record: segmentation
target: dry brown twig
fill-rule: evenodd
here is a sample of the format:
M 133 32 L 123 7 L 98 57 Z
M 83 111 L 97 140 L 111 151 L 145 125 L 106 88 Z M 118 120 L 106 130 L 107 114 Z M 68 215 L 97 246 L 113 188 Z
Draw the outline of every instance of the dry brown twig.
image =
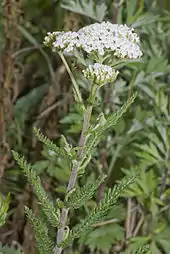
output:
M 4 170 L 7 165 L 10 158 L 10 144 L 9 140 L 7 136 L 7 130 L 12 122 L 12 112 L 13 102 L 12 98 L 14 90 L 17 85 L 17 79 L 18 81 L 17 72 L 14 65 L 15 61 L 12 55 L 20 48 L 20 38 L 17 26 L 20 22 L 21 18 L 21 5 L 20 1 L 16 0 L 4 0 L 2 3 L 3 17 L 4 39 L 4 45 L 3 54 L 1 57 L 2 66 L 1 67 L 2 77 L 0 89 L 0 150 L 0 179 L 3 176 Z

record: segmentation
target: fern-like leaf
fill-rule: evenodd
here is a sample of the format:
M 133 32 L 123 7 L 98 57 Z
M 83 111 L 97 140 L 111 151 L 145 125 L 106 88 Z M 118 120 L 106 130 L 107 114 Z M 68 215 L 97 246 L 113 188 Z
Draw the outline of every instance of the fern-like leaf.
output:
M 116 124 L 118 121 L 126 112 L 134 101 L 136 97 L 136 94 L 133 94 L 121 108 L 114 114 L 109 117 L 108 118 L 106 121 L 106 122 L 102 127 L 100 131 L 103 133 L 105 131 L 106 131 L 115 125 L 116 125 Z
M 27 163 L 25 159 L 18 154 L 17 152 L 13 151 L 13 156 L 14 158 L 18 164 L 23 170 L 28 179 L 29 182 L 33 187 L 38 200 L 42 210 L 46 216 L 50 223 L 53 227 L 57 227 L 59 224 L 59 211 L 54 207 L 53 203 L 48 197 L 43 187 L 42 187 L 40 178 L 36 174 L 31 165 Z
M 103 199 L 96 208 L 93 209 L 86 219 L 85 219 L 79 224 L 72 229 L 67 239 L 61 243 L 61 246 L 64 247 L 68 246 L 74 239 L 81 237 L 87 234 L 92 228 L 94 224 L 100 221 L 105 218 L 109 211 L 116 203 L 123 190 L 130 184 L 133 183 L 136 178 L 136 175 L 134 175 L 129 178 L 130 177 L 126 177 L 120 181 L 117 185 L 115 185 L 113 189 L 109 189 L 105 195 Z
M 66 150 L 62 147 L 57 147 L 53 142 L 40 132 L 40 130 L 35 127 L 34 126 L 33 131 L 35 135 L 39 140 L 40 141 L 46 145 L 49 149 L 54 151 L 57 154 L 55 155 L 59 155 L 65 158 L 71 159 L 70 158 L 71 154 L 68 154 Z
M 126 103 L 115 113 L 109 117 L 108 118 L 103 125 L 100 125 L 89 133 L 89 137 L 87 141 L 85 153 L 86 153 L 86 157 L 87 156 L 92 153 L 92 151 L 101 141 L 105 135 L 107 131 L 117 124 L 117 123 L 122 117 L 123 116 L 134 101 L 136 97 L 136 94 L 135 94 L 129 99 L 128 99 Z
M 68 207 L 76 209 L 79 208 L 85 204 L 94 194 L 94 193 L 102 182 L 103 182 L 106 177 L 105 175 L 101 176 L 95 181 L 95 183 L 86 184 L 86 185 L 79 189 L 75 190 L 68 201 L 64 204 Z
M 50 238 L 48 234 L 48 230 L 46 226 L 38 215 L 38 217 L 35 217 L 32 211 L 27 207 L 25 207 L 25 211 L 29 221 L 30 221 L 32 226 L 33 226 L 35 234 L 37 244 L 37 248 L 39 252 L 39 253 L 44 254 L 51 254 L 53 253 L 54 245 Z

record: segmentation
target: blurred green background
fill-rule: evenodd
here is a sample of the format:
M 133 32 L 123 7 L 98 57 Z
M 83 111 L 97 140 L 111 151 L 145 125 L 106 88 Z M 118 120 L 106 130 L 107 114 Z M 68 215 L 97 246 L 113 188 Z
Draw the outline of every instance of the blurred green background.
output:
M 58 55 L 43 45 L 43 39 L 47 32 L 60 30 L 69 31 L 76 31 L 83 26 L 96 22 L 108 21 L 119 24 L 124 23 L 134 28 L 136 32 L 140 35 L 143 57 L 141 61 L 131 63 L 121 69 L 119 77 L 114 85 L 104 87 L 101 95 L 102 103 L 94 109 L 94 118 L 102 111 L 108 115 L 118 109 L 136 90 L 138 95 L 134 104 L 125 116 L 113 129 L 98 149 L 84 176 L 76 183 L 81 186 L 85 183 L 94 181 L 101 172 L 108 173 L 108 178 L 104 185 L 101 185 L 95 197 L 80 210 L 70 213 L 70 226 L 80 221 L 101 199 L 105 190 L 114 185 L 116 181 L 140 167 L 141 173 L 137 183 L 133 184 L 123 195 L 118 205 L 111 211 L 106 220 L 95 226 L 90 234 L 76 242 L 64 253 L 103 253 L 130 253 L 141 245 L 149 243 L 153 254 L 170 254 L 170 248 L 170 106 L 170 0 L 123 0 L 117 1 L 107 0 L 103 1 L 95 0 L 3 0 L 0 9 L 0 150 L 0 187 L 1 195 L 11 194 L 11 201 L 6 224 L 0 228 L 0 242 L 16 249 L 20 247 L 25 254 L 36 254 L 34 234 L 32 229 L 24 215 L 24 205 L 28 205 L 38 214 L 38 207 L 36 199 L 21 170 L 14 162 L 11 157 L 11 148 L 23 154 L 33 164 L 36 171 L 41 177 L 44 187 L 51 197 L 63 199 L 71 168 L 59 157 L 55 157 L 53 153 L 39 143 L 32 134 L 32 127 L 36 126 L 56 144 L 60 144 L 60 135 L 64 134 L 70 143 L 76 145 L 81 130 L 82 116 L 74 102 L 71 82 L 63 65 Z M 72 68 L 82 92 L 84 99 L 89 91 L 89 84 L 82 78 L 80 70 Z M 0 246 L 4 253 L 14 253 L 14 249 Z

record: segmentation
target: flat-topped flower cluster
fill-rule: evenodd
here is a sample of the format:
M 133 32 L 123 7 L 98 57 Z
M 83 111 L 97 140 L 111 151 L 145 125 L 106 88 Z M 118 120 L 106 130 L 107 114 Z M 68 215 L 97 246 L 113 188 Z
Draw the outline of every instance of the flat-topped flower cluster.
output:
M 51 47 L 53 51 L 61 51 L 65 54 L 74 54 L 74 50 L 85 52 L 89 57 L 93 58 L 94 54 L 100 57 L 105 57 L 108 53 L 112 55 L 116 59 L 136 59 L 141 57 L 142 53 L 139 45 L 140 41 L 138 35 L 134 31 L 126 25 L 122 25 L 112 24 L 108 22 L 104 22 L 100 23 L 96 23 L 85 27 L 76 32 L 58 32 L 48 33 L 44 40 L 44 44 Z M 114 80 L 118 72 L 115 72 L 115 70 L 109 66 L 101 64 L 96 63 L 88 67 L 83 73 L 86 78 L 90 79 L 94 82 L 99 83 L 99 82 L 104 83 L 110 82 Z
M 77 32 L 60 32 L 48 33 L 45 39 L 44 43 L 47 45 L 51 45 L 54 51 L 63 50 L 64 53 L 73 53 L 75 49 L 79 50 L 80 49 L 89 54 L 96 53 L 102 56 L 108 52 L 112 52 L 115 57 L 120 58 L 136 59 L 141 57 L 142 53 L 139 46 L 140 41 L 138 35 L 134 31 L 134 30 L 130 28 L 126 25 L 122 25 L 112 24 L 108 22 L 103 22 L 101 23 L 97 23 L 84 27 Z

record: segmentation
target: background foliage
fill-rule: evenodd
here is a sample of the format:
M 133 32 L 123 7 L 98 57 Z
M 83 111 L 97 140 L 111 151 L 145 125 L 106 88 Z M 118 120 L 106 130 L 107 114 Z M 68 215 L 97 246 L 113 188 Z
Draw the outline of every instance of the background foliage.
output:
M 95 1 L 91 0 L 83 1 L 78 0 L 48 1 L 43 0 L 29 1 L 4 0 L 0 9 L 0 50 L 1 54 L 0 73 L 0 86 L 0 125 L 1 147 L 0 160 L 1 192 L 5 197 L 10 191 L 11 199 L 6 224 L 0 228 L 0 243 L 16 247 L 10 250 L 8 246 L 1 247 L 5 253 L 18 253 L 20 248 L 26 253 L 35 253 L 35 238 L 32 230 L 24 215 L 24 206 L 28 205 L 38 214 L 37 201 L 21 170 L 11 159 L 10 149 L 14 149 L 23 154 L 34 164 L 34 169 L 41 177 L 44 187 L 52 198 L 63 197 L 70 172 L 69 165 L 58 156 L 57 159 L 53 152 L 40 144 L 32 134 L 32 127 L 37 126 L 52 140 L 57 144 L 61 143 L 60 135 L 64 134 L 73 145 L 77 142 L 82 122 L 82 117 L 81 113 L 74 103 L 71 83 L 67 75 L 65 68 L 60 61 L 58 56 L 43 46 L 43 38 L 48 31 L 63 30 L 76 30 L 85 25 L 106 20 L 116 23 L 125 23 L 135 28 L 140 35 L 144 54 L 141 62 L 130 62 L 126 68 L 122 68 L 118 79 L 113 87 L 109 85 L 103 89 L 102 98 L 102 104 L 95 109 L 94 114 L 98 114 L 102 110 L 109 115 L 121 106 L 124 102 L 136 90 L 138 94 L 136 101 L 124 118 L 115 126 L 97 151 L 84 176 L 77 184 L 80 186 L 94 182 L 102 172 L 108 174 L 105 184 L 101 184 L 93 199 L 85 204 L 78 213 L 71 213 L 71 226 L 80 221 L 101 199 L 106 189 L 114 186 L 115 182 L 139 168 L 141 169 L 139 180 L 123 193 L 120 204 L 115 207 L 109 214 L 107 220 L 95 226 L 91 233 L 74 243 L 73 249 L 75 254 L 82 253 L 130 253 L 143 244 L 150 244 L 152 253 L 156 254 L 169 253 L 170 215 L 169 205 L 170 195 L 170 100 L 170 75 L 170 6 L 169 1 L 138 0 L 118 1 Z M 89 85 L 80 75 L 81 65 L 78 70 L 73 68 L 84 97 L 86 97 Z M 13 25 L 17 24 L 15 33 Z M 70 252 L 69 248 L 66 253 Z

